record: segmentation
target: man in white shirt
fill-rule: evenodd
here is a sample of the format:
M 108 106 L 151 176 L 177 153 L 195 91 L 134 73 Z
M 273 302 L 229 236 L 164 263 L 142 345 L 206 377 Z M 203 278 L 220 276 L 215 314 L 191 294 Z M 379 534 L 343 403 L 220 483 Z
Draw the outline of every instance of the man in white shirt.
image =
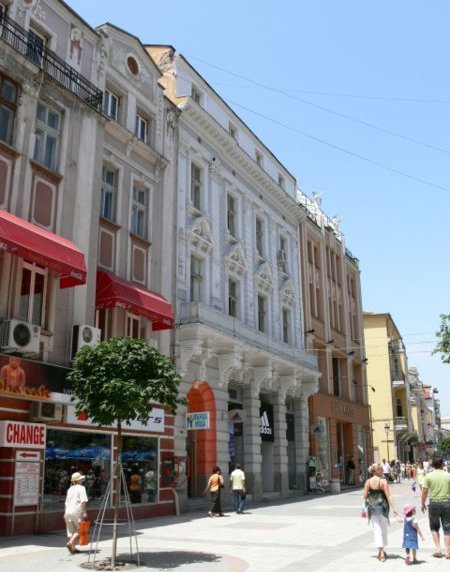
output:
M 239 463 L 236 463 L 235 468 L 230 475 L 230 483 L 233 495 L 233 503 L 234 509 L 237 514 L 242 514 L 244 505 L 246 492 L 245 489 L 245 475 L 241 468 Z
M 390 466 L 389 461 L 386 461 L 386 459 L 383 459 L 382 463 L 383 471 L 384 476 L 387 481 L 389 481 L 390 470 Z

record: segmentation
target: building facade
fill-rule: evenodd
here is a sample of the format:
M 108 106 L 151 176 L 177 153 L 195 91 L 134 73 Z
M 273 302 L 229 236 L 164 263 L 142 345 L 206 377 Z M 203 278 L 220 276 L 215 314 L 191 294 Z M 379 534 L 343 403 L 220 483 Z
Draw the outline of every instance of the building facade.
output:
M 181 429 L 176 441 L 176 452 L 189 457 L 190 473 L 186 493 L 191 498 L 201 495 L 213 466 L 218 464 L 226 474 L 236 461 L 244 465 L 249 493 L 258 501 L 265 493 L 287 494 L 290 488 L 304 488 L 309 443 L 307 397 L 317 389 L 318 374 L 315 357 L 305 351 L 299 260 L 298 223 L 303 214 L 296 202 L 296 180 L 185 59 L 170 46 L 149 46 L 148 50 L 161 69 L 166 93 L 180 110 L 177 197 L 176 308 L 178 319 L 175 335 L 175 356 L 189 404 L 186 412 L 180 411 L 175 424 Z M 202 419 L 202 426 L 196 424 L 195 419 Z
M 343 483 L 358 484 L 366 475 L 367 467 L 372 461 L 371 421 L 365 367 L 364 337 L 359 262 L 347 249 L 337 219 L 330 219 L 322 210 L 320 197 L 316 194 L 310 199 L 299 190 L 297 200 L 307 214 L 301 222 L 300 233 L 302 261 L 301 265 L 305 319 L 304 323 L 308 350 L 316 355 L 321 375 L 318 392 L 309 398 L 311 455 L 311 486 L 333 484 L 333 490 Z M 348 464 L 351 459 L 355 465 L 355 469 L 349 469 Z
M 367 371 L 367 382 L 375 388 L 376 392 L 369 393 L 369 399 L 372 409 L 372 414 L 374 453 L 377 460 L 385 458 L 414 461 L 414 450 L 411 446 L 417 442 L 418 436 L 414 424 L 411 407 L 411 388 L 408 377 L 408 365 L 406 352 L 401 335 L 394 321 L 389 313 L 373 313 L 365 312 L 364 317 L 364 327 L 366 343 Z
M 158 85 L 159 71 L 137 39 L 109 25 L 95 31 L 60 0 L 0 2 L 0 343 L 0 534 L 11 534 L 60 528 L 62 507 L 71 471 L 84 471 L 91 509 L 99 507 L 112 470 L 112 452 L 116 445 L 112 428 L 95 428 L 88 419 L 75 416 L 65 378 L 75 350 L 111 336 L 126 335 L 143 338 L 168 354 L 174 317 L 169 300 L 173 295 L 171 222 L 174 185 L 169 183 L 175 149 L 176 113 Z M 137 516 L 173 513 L 173 494 L 163 468 L 172 463 L 174 444 L 173 415 L 156 404 L 149 426 L 134 425 L 126 430 L 122 461 L 127 472 L 138 471 L 143 483 Z M 148 483 L 150 471 L 154 476 L 151 488 Z

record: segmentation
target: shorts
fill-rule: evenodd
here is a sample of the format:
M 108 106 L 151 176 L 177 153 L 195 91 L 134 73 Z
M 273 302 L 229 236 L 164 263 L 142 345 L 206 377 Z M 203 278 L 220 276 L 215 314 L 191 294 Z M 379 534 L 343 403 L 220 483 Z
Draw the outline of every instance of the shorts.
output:
M 79 533 L 80 525 L 80 521 L 78 516 L 74 515 L 66 514 L 64 518 L 66 525 L 66 531 L 67 535 L 70 539 L 74 534 Z
M 431 501 L 428 508 L 429 514 L 429 522 L 431 531 L 439 532 L 441 524 L 445 536 L 450 536 L 450 501 Z

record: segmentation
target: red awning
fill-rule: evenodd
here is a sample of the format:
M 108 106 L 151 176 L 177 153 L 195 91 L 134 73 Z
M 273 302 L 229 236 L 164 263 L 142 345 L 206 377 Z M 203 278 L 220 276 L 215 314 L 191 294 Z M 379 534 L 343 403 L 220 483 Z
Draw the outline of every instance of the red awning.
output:
M 129 282 L 113 274 L 103 270 L 97 270 L 97 277 L 96 302 L 96 309 L 111 308 L 117 307 L 123 308 L 136 315 L 143 316 L 149 319 L 152 323 L 152 330 L 155 331 L 174 328 L 174 317 L 171 304 L 164 298 L 134 283 Z
M 86 269 L 84 255 L 73 242 L 0 209 L 0 249 L 43 267 L 51 269 L 60 276 L 60 288 L 66 288 L 86 283 Z

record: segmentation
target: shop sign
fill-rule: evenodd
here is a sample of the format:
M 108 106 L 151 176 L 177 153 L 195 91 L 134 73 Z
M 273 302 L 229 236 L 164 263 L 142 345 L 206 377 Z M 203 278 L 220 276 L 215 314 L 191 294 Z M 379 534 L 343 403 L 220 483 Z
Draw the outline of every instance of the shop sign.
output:
M 191 412 L 186 414 L 186 430 L 205 430 L 210 428 L 210 415 L 209 410 L 205 412 Z
M 24 447 L 32 449 L 41 449 L 45 448 L 46 438 L 46 426 L 42 424 L 19 422 L 21 421 L 0 421 L 0 447 Z
M 262 441 L 274 441 L 274 433 L 273 410 L 273 406 L 270 404 L 265 404 L 260 407 L 260 433 Z
M 37 505 L 39 500 L 39 489 L 40 463 L 32 461 L 22 461 L 20 462 L 16 462 L 15 469 L 14 494 L 14 505 L 18 506 Z
M 311 434 L 316 435 L 320 435 L 322 431 L 320 423 L 315 423 L 311 425 L 310 430 Z
M 334 400 L 331 404 L 331 409 L 332 413 L 338 416 L 343 417 L 355 419 L 356 415 L 355 408 L 349 404 L 344 403 L 340 403 Z
M 44 400 L 59 401 L 63 396 L 68 402 L 68 397 L 62 395 L 70 392 L 68 381 L 66 379 L 69 369 L 67 368 L 26 359 L 16 356 L 0 354 L 0 395 L 6 395 L 10 397 L 39 401 Z
M 234 423 L 242 423 L 245 421 L 246 417 L 246 412 L 242 409 L 233 409 L 228 412 L 228 420 Z
M 129 425 L 127 424 L 122 427 L 123 430 L 131 430 L 162 433 L 165 429 L 165 416 L 164 409 L 153 407 L 151 410 L 149 420 L 145 425 L 138 421 L 137 420 L 131 421 Z M 93 427 L 98 427 L 98 423 L 94 423 L 92 419 L 88 417 L 84 414 L 76 415 L 74 405 L 70 405 L 66 407 L 66 423 L 69 424 L 79 425 Z

